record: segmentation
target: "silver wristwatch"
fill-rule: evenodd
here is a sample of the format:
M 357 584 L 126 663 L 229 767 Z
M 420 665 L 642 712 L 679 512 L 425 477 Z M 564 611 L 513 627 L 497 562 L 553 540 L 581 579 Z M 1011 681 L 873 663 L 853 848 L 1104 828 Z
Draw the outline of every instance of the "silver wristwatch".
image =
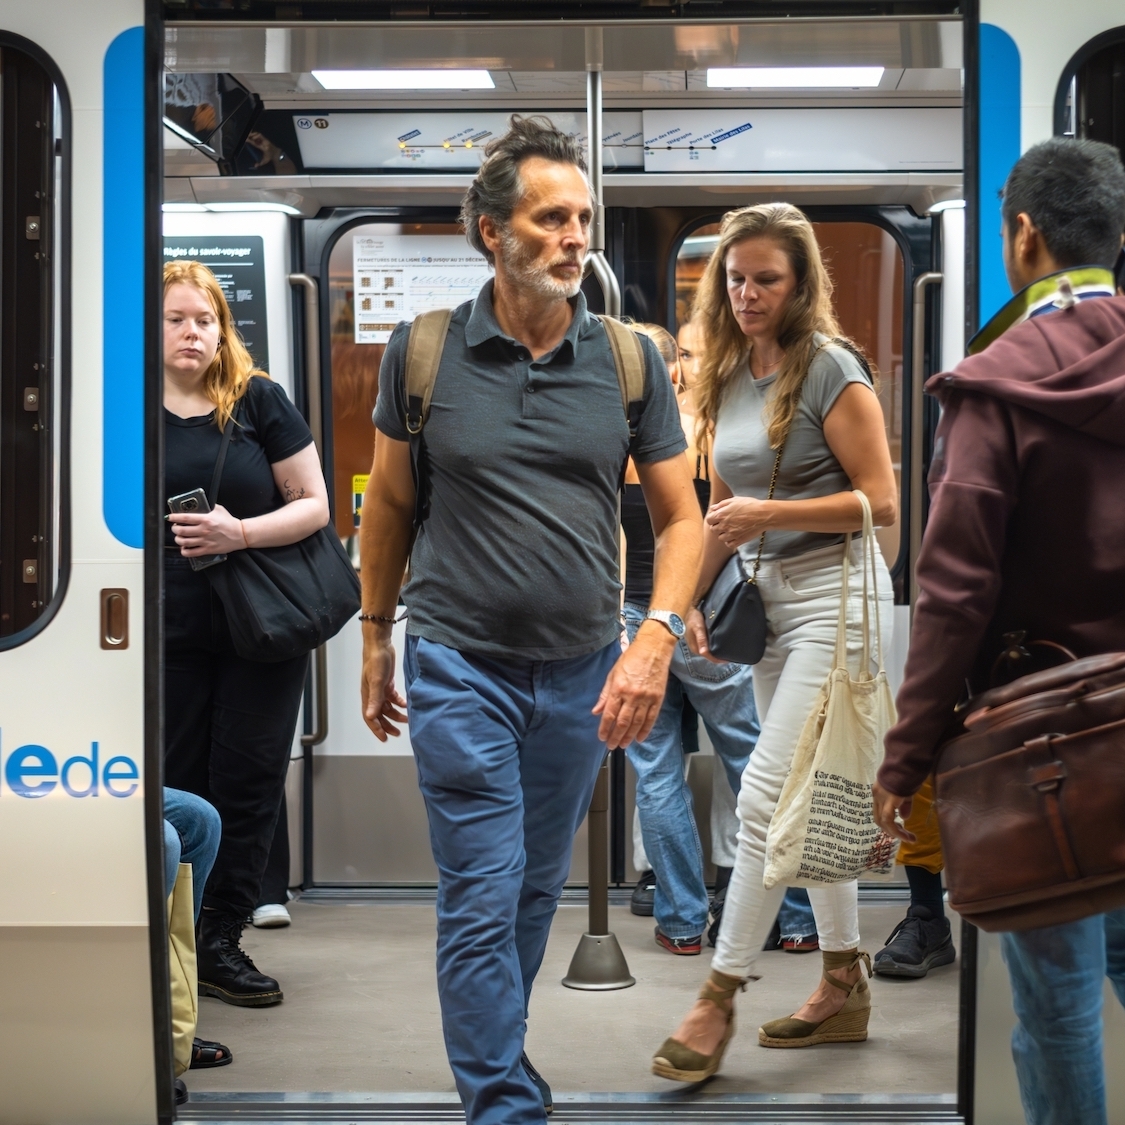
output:
M 677 614 L 671 611 L 649 609 L 644 620 L 654 619 L 664 625 L 675 638 L 681 639 L 685 636 L 686 628 L 683 619 Z

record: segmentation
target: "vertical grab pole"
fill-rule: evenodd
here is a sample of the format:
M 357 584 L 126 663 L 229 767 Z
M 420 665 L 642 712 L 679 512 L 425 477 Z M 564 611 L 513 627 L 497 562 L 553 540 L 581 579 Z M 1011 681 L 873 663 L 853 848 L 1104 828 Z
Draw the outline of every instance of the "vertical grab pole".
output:
M 589 929 L 582 937 L 562 983 L 569 988 L 594 991 L 622 989 L 635 983 L 616 937 L 609 929 L 608 908 L 608 822 L 610 783 L 609 757 L 605 756 L 598 772 L 587 818 L 589 870 L 588 879 Z M 602 204 L 602 28 L 586 28 L 587 92 L 587 132 L 589 140 L 590 183 L 595 197 L 595 210 L 591 228 L 590 261 L 605 296 L 606 313 L 619 317 L 621 310 L 620 289 L 604 255 L 604 208 Z
M 942 272 L 930 271 L 919 275 L 913 282 L 913 314 L 911 382 L 909 569 L 909 596 L 912 609 L 916 605 L 918 593 L 916 569 L 923 533 L 923 511 L 925 483 L 923 479 L 924 447 L 924 376 L 926 319 L 926 291 L 929 286 L 941 282 L 943 278 Z

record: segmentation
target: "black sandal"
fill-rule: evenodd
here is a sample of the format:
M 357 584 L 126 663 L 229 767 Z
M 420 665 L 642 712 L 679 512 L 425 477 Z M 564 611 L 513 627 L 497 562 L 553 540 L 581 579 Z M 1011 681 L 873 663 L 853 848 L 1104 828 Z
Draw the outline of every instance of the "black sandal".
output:
M 229 1048 L 219 1042 L 203 1040 L 199 1038 L 193 1038 L 192 1058 L 189 1069 L 203 1069 L 224 1066 L 230 1064 L 233 1058 Z

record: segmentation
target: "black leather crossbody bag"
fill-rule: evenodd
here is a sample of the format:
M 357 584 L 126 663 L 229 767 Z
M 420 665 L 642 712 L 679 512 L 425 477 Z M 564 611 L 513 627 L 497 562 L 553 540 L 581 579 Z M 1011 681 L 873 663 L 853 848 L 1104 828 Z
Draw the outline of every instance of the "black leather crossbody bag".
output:
M 751 665 L 760 662 L 766 645 L 767 623 L 763 600 L 757 582 L 765 536 L 764 531 L 760 537 L 752 574 L 747 575 L 737 549 L 715 579 L 700 606 L 707 630 L 709 650 L 713 656 L 734 663 Z M 783 441 L 776 454 L 767 500 L 773 499 L 785 442 Z
M 332 637 L 361 609 L 360 586 L 355 570 L 330 523 L 299 542 L 277 547 L 248 548 L 230 553 L 225 562 L 207 568 L 206 574 L 225 609 L 233 646 L 239 657 L 260 662 L 278 662 L 306 654 Z M 225 460 L 240 403 L 226 425 L 209 492 L 211 507 L 216 505 Z

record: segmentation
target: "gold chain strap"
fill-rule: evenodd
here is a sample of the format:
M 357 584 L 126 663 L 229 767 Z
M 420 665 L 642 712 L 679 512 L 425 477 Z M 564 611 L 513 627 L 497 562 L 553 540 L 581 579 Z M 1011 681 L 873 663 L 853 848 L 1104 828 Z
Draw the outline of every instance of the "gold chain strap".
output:
M 788 435 L 788 431 L 778 450 L 774 464 L 769 488 L 766 501 L 772 500 L 779 474 L 781 460 Z M 766 532 L 762 531 L 760 538 L 758 549 L 751 577 L 747 580 L 752 584 L 756 584 L 760 566 Z

